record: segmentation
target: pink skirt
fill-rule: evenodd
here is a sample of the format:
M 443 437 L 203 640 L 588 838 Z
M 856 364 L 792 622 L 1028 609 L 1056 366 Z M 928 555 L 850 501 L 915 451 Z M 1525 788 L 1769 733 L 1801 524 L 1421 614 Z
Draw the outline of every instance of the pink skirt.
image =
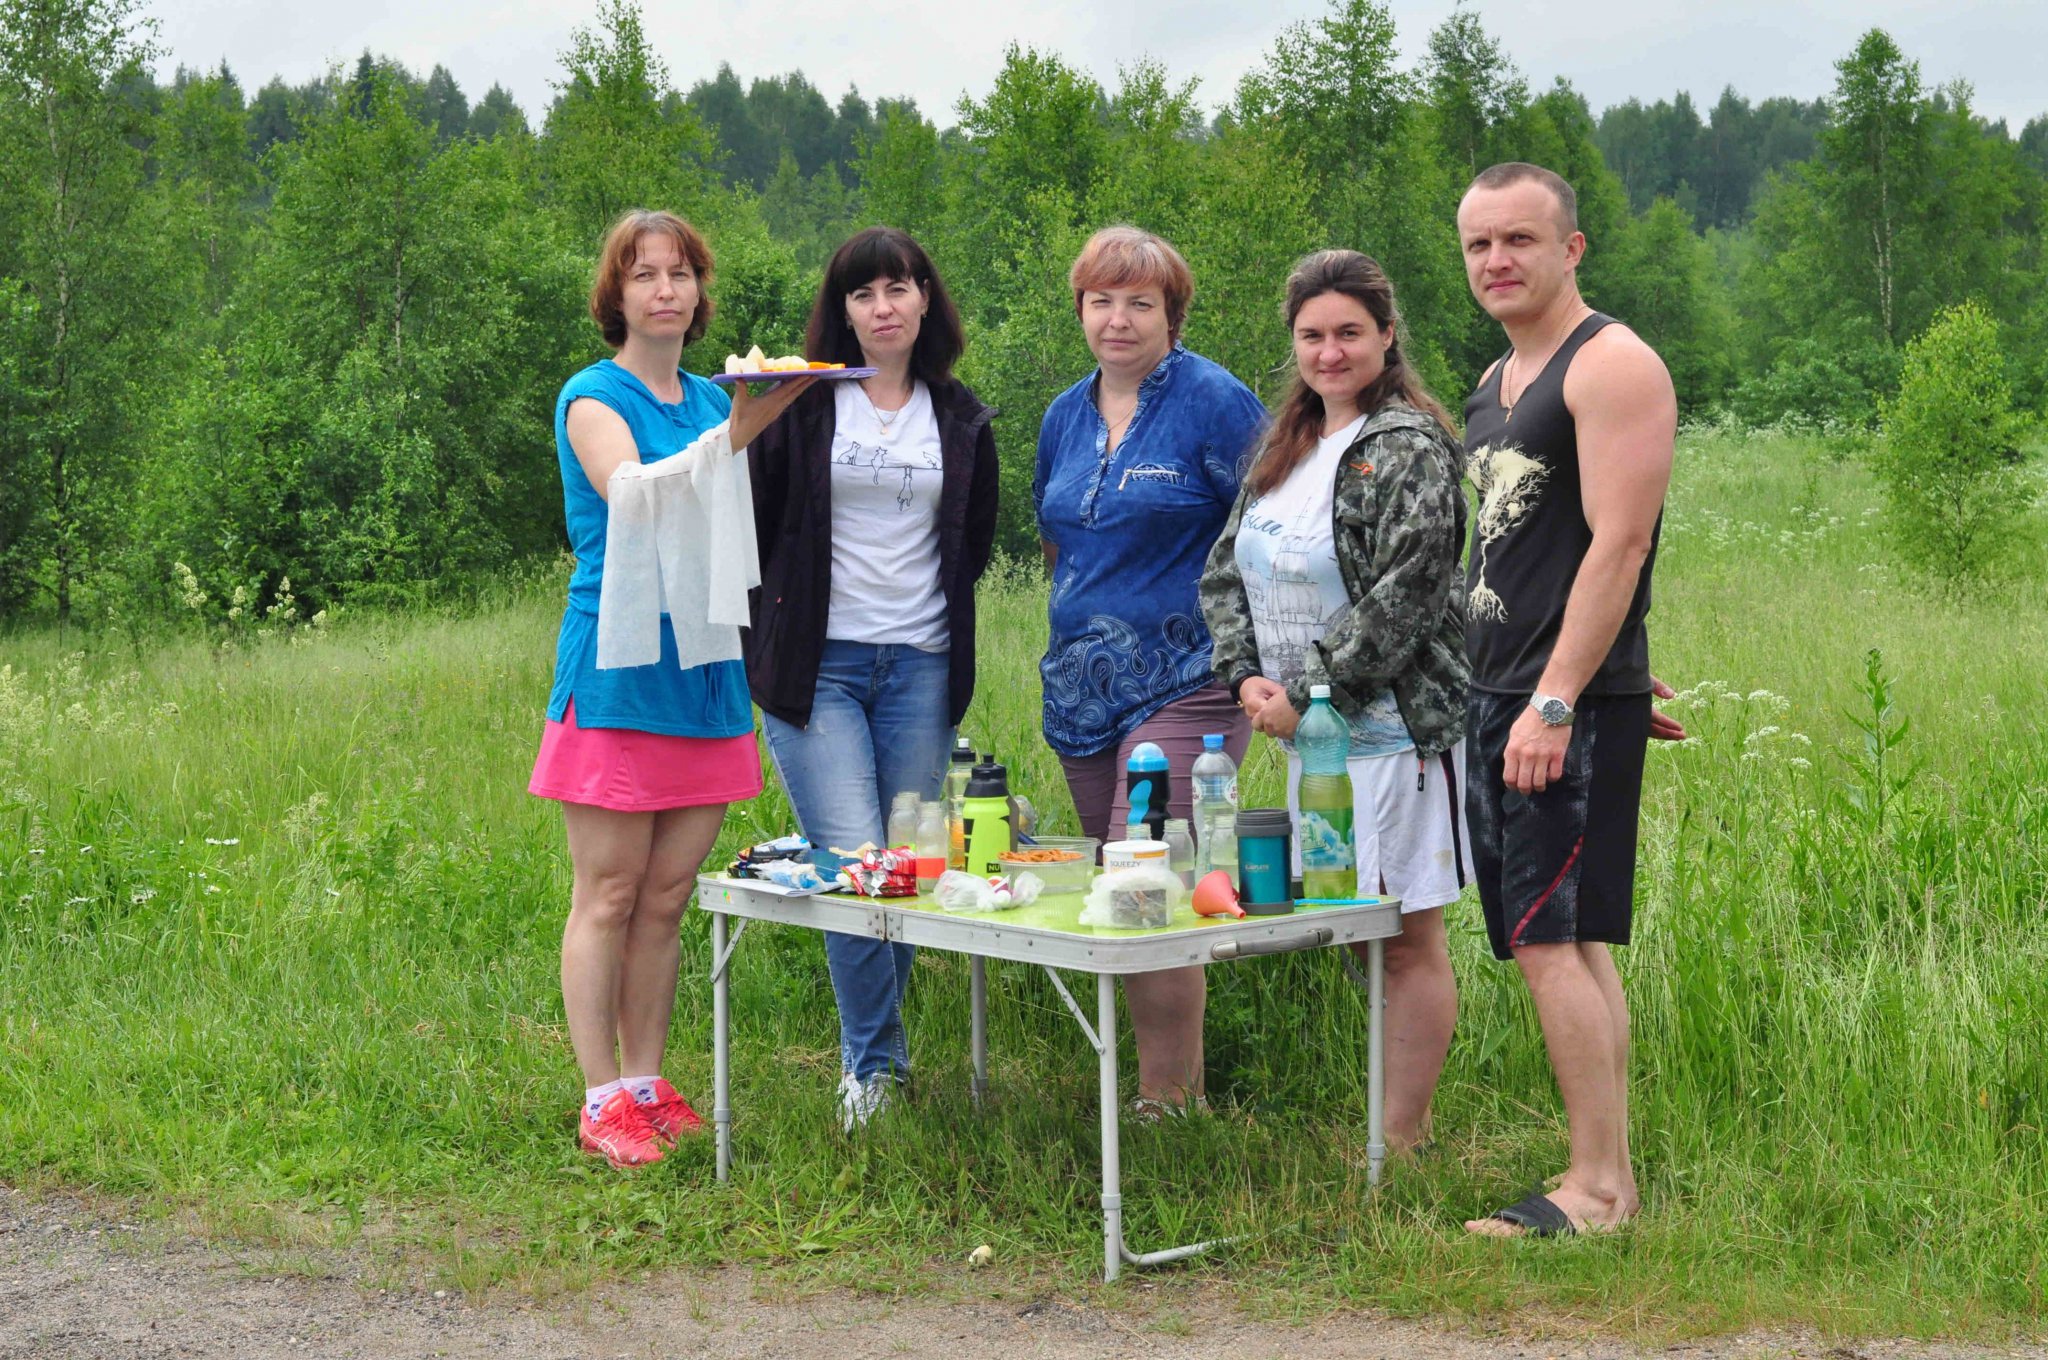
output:
M 573 699 L 560 722 L 547 720 L 529 787 L 530 794 L 558 801 L 590 805 L 621 812 L 644 812 L 749 800 L 762 792 L 763 780 L 757 741 L 752 733 L 723 738 L 697 738 L 609 728 L 582 729 L 576 723 Z

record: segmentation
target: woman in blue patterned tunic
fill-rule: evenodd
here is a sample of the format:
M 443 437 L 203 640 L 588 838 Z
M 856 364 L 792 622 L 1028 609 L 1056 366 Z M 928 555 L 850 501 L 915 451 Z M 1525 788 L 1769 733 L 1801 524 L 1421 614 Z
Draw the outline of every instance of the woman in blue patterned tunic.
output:
M 1119 839 L 1129 810 L 1121 776 L 1134 746 L 1147 740 L 1163 748 L 1176 775 L 1168 816 L 1190 816 L 1190 770 L 1205 734 L 1223 733 L 1233 760 L 1241 760 L 1250 735 L 1246 718 L 1212 676 L 1210 640 L 1196 593 L 1203 564 L 1237 495 L 1243 460 L 1262 427 L 1265 412 L 1252 392 L 1228 372 L 1178 343 L 1194 287 L 1188 266 L 1167 242 L 1133 227 L 1110 227 L 1092 237 L 1069 273 L 1077 313 L 1098 369 L 1053 400 L 1042 422 L 1033 487 L 1034 508 L 1051 578 L 1049 644 L 1042 662 L 1044 735 L 1061 760 L 1084 834 Z M 1124 987 L 1140 1058 L 1138 1113 L 1152 1117 L 1200 1102 L 1203 1088 L 1202 1025 L 1206 989 L 1202 968 L 1192 967 L 1127 977 Z

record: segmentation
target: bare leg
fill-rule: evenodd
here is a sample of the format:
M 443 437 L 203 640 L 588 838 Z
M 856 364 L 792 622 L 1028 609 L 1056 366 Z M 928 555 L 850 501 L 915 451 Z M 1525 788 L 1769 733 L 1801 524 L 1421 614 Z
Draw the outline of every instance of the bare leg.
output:
M 1566 1111 L 1570 1133 L 1571 1162 L 1558 1189 L 1548 1196 L 1582 1230 L 1615 1226 L 1627 1216 L 1634 1183 L 1625 1158 L 1625 1094 L 1618 1078 L 1626 1061 L 1626 1031 L 1619 1029 L 1601 983 L 1580 944 L 1527 945 L 1514 951 L 1516 960 L 1530 988 Z M 1519 1235 L 1521 1228 L 1496 1219 L 1468 1221 L 1468 1231 L 1497 1236 Z
M 1206 1000 L 1206 975 L 1199 966 L 1130 975 L 1124 979 L 1125 995 L 1139 1057 L 1139 1096 L 1182 1105 L 1202 1095 L 1204 1088 L 1203 1028 Z
M 667 810 L 655 814 L 651 853 L 625 939 L 618 994 L 618 1041 L 623 1075 L 636 1076 L 659 1074 L 676 993 L 680 954 L 680 923 L 704 857 L 709 853 L 723 823 L 725 804 Z
M 1385 1137 L 1390 1152 L 1408 1152 L 1429 1136 L 1432 1101 L 1451 1041 L 1457 1014 L 1457 992 L 1448 952 L 1443 910 L 1433 909 L 1404 914 L 1402 934 L 1385 940 L 1386 1004 L 1386 1082 Z M 1364 963 L 1366 948 L 1361 943 L 1351 947 Z
M 656 814 L 618 812 L 581 804 L 562 804 L 573 867 L 572 905 L 564 930 L 561 971 L 563 996 L 571 1042 L 588 1088 L 603 1085 L 621 1076 L 617 1059 L 618 993 L 628 931 L 650 858 Z
M 1578 946 L 1607 1004 L 1618 1041 L 1616 1051 L 1616 1086 L 1620 1101 L 1619 1138 L 1619 1161 L 1624 1173 L 1625 1187 L 1621 1204 L 1624 1217 L 1633 1216 L 1640 1208 L 1640 1198 L 1633 1175 L 1628 1110 L 1629 1082 L 1628 1070 L 1631 1045 L 1631 1020 L 1621 981 L 1609 947 L 1603 943 L 1589 943 Z

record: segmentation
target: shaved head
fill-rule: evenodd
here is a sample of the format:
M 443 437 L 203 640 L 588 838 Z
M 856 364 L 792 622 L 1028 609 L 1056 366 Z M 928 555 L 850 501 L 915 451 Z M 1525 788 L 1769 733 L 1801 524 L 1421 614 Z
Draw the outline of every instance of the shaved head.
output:
M 1476 189 L 1503 189 L 1519 183 L 1530 182 L 1539 184 L 1549 191 L 1557 205 L 1557 216 L 1563 237 L 1578 231 L 1576 193 L 1568 182 L 1554 172 L 1527 162 L 1508 162 L 1494 165 L 1479 173 L 1467 188 L 1467 195 Z

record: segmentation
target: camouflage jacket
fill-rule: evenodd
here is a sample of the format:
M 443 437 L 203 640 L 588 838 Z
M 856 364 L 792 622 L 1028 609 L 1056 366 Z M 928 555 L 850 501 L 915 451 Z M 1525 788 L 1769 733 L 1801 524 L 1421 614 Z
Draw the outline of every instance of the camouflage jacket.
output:
M 1391 688 L 1418 755 L 1427 759 L 1449 749 L 1463 736 L 1468 675 L 1461 565 L 1467 518 L 1461 445 L 1429 416 L 1397 401 L 1374 414 L 1339 462 L 1334 499 L 1334 548 L 1351 606 L 1309 650 L 1305 674 L 1287 689 L 1296 710 L 1307 711 L 1310 683 L 1329 683 L 1333 704 L 1350 720 L 1381 689 Z M 1235 553 L 1235 542 L 1250 493 L 1246 484 L 1208 558 L 1200 587 L 1201 606 L 1213 639 L 1214 674 L 1227 686 L 1261 673 L 1251 613 Z

